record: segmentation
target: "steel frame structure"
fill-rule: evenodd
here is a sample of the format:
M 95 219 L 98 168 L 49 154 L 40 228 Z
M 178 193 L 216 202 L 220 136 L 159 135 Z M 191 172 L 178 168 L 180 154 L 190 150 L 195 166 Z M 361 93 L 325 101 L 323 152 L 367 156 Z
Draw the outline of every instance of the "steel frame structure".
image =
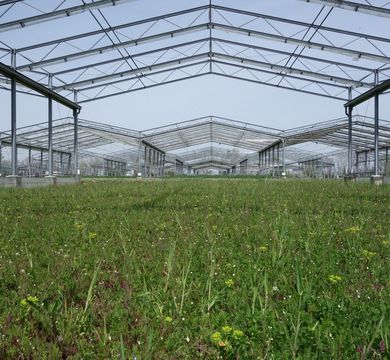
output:
M 0 137 L 3 145 L 12 144 L 12 173 L 16 176 L 16 144 L 32 149 L 48 148 L 49 157 L 49 175 L 52 174 L 53 150 L 70 153 L 73 145 L 74 173 L 78 173 L 77 155 L 79 151 L 88 151 L 95 146 L 118 141 L 136 148 L 138 171 L 162 175 L 166 156 L 183 148 L 218 143 L 259 153 L 259 165 L 270 152 L 307 141 L 314 141 L 338 147 L 348 145 L 348 172 L 353 173 L 353 152 L 374 151 L 375 175 L 379 173 L 380 150 L 389 148 L 388 123 L 379 119 L 379 95 L 390 88 L 390 38 L 324 25 L 325 19 L 342 9 L 388 18 L 390 11 L 388 3 L 381 7 L 369 5 L 365 2 L 330 0 L 305 0 L 307 4 L 316 3 L 323 5 L 313 22 L 223 6 L 213 3 L 121 23 L 114 23 L 116 8 L 130 6 L 131 0 L 101 0 L 79 3 L 75 0 L 57 1 L 55 8 L 41 10 L 28 5 L 28 0 L 5 0 L 0 3 L 0 20 L 5 14 L 9 19 L 0 23 L 0 33 L 7 34 L 44 23 L 66 20 L 70 25 L 77 15 L 93 21 L 97 28 L 56 38 L 48 38 L 33 44 L 15 45 L 4 40 L 0 42 L 0 84 L 3 89 L 11 91 L 11 132 Z M 86 121 L 78 121 L 79 104 L 210 74 L 320 96 L 345 102 L 348 118 L 304 128 L 282 131 L 215 117 L 194 120 L 139 132 Z M 47 130 L 16 129 L 16 92 L 31 93 L 35 95 L 48 97 L 48 115 Z M 175 154 L 171 160 L 185 164 L 218 164 L 222 167 L 231 166 L 237 159 L 231 158 L 225 163 L 225 150 L 211 147 L 181 161 Z M 73 141 L 69 139 L 69 121 L 52 121 L 52 103 L 53 99 L 74 110 Z M 375 114 L 373 121 L 360 121 L 351 114 L 354 106 L 374 96 Z M 20 17 L 20 8 L 31 10 L 31 15 Z
M 190 175 L 199 169 L 210 167 L 221 169 L 232 173 L 239 168 L 239 164 L 245 162 L 246 169 L 250 167 L 252 173 L 267 173 L 271 172 L 279 174 L 295 164 L 309 163 L 314 160 L 321 158 L 323 163 L 330 164 L 329 155 L 295 148 L 298 144 L 315 143 L 331 147 L 333 153 L 342 153 L 349 138 L 349 118 L 345 117 L 312 125 L 283 130 L 271 128 L 215 116 L 208 116 L 141 131 L 137 131 L 81 119 L 78 120 L 78 145 L 80 158 L 99 158 L 112 163 L 126 163 L 127 167 L 146 176 L 162 176 L 166 165 L 180 163 Z M 359 154 L 365 154 L 370 164 L 374 147 L 372 140 L 375 129 L 375 118 L 354 115 L 352 123 L 355 159 L 355 172 L 359 167 Z M 18 129 L 16 141 L 19 147 L 40 153 L 40 160 L 42 168 L 42 156 L 48 152 L 48 131 L 46 122 L 36 125 Z M 71 158 L 74 146 L 72 117 L 52 121 L 52 153 L 67 155 Z M 390 121 L 379 120 L 380 135 L 378 141 L 379 154 L 387 164 L 390 145 Z M 7 131 L 0 135 L 0 147 L 10 146 L 12 142 L 12 131 Z M 110 151 L 105 145 L 122 144 L 122 150 Z

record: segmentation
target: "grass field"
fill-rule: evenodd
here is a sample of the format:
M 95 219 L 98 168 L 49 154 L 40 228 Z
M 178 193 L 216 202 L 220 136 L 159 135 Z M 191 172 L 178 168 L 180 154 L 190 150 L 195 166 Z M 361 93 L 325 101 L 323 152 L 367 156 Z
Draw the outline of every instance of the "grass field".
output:
M 86 359 L 294 359 L 354 359 L 389 358 L 390 276 L 390 187 L 337 182 L 243 179 L 214 181 L 207 179 L 173 179 L 164 181 L 90 181 L 77 185 L 26 190 L 0 188 L 0 359 L 52 359 L 63 358 Z

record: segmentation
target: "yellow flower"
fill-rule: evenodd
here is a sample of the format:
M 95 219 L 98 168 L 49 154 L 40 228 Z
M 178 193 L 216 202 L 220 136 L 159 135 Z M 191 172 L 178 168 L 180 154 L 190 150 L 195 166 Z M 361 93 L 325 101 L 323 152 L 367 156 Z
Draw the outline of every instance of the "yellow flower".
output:
M 89 232 L 88 236 L 89 240 L 92 240 L 96 238 L 97 234 L 94 232 Z
M 34 305 L 36 305 L 39 301 L 39 300 L 36 296 L 32 296 L 30 295 L 26 298 L 21 300 L 20 304 L 23 306 Z
M 226 334 L 227 334 L 231 333 L 233 329 L 231 329 L 233 328 L 229 326 L 226 326 L 222 327 L 222 332 Z
M 76 229 L 80 231 L 82 231 L 84 228 L 84 224 L 76 222 L 75 225 Z
M 172 317 L 168 316 L 166 316 L 164 320 L 166 323 L 171 323 L 173 321 Z
M 233 337 L 236 339 L 241 338 L 244 334 L 241 330 L 235 329 L 233 332 Z
M 363 250 L 362 253 L 363 257 L 368 258 L 366 259 L 370 259 L 376 255 L 376 253 L 375 252 L 371 252 L 367 250 Z
M 329 281 L 333 283 L 337 283 L 341 281 L 342 279 L 342 277 L 338 275 L 330 275 L 328 279 L 329 279 Z
M 36 304 L 40 301 L 39 300 L 36 296 L 28 296 L 27 298 L 27 302 L 31 303 L 32 304 Z
M 229 347 L 229 345 L 230 345 L 228 341 L 224 341 L 220 340 L 218 343 L 218 346 L 223 347 Z
M 231 287 L 234 285 L 234 280 L 232 279 L 228 279 L 225 281 L 225 285 L 230 288 Z
M 211 341 L 216 344 L 218 344 L 221 340 L 222 342 L 222 337 L 220 332 L 214 332 L 211 336 Z
M 353 226 L 344 230 L 345 232 L 353 234 L 357 233 L 361 230 L 360 228 L 356 226 Z
M 390 245 L 390 240 L 384 240 L 383 239 L 382 244 L 386 246 Z
M 268 247 L 266 246 L 260 246 L 259 248 L 260 252 L 266 252 L 268 249 Z

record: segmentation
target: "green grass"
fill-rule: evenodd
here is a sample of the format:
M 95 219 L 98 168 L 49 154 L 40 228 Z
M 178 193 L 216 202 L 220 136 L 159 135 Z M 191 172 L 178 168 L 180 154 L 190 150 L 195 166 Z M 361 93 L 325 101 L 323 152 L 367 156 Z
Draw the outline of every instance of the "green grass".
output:
M 0 359 L 72 358 L 77 359 L 261 359 L 265 358 L 284 359 L 352 359 L 389 358 L 390 275 L 389 268 L 390 246 L 390 187 L 337 182 L 243 179 L 216 181 L 205 179 L 171 180 L 162 181 L 89 181 L 79 185 L 25 190 L 0 188 Z

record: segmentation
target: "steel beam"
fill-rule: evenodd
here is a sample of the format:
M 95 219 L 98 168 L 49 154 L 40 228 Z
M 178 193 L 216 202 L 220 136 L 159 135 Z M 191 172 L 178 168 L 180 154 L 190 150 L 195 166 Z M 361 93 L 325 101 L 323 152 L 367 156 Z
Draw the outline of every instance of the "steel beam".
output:
M 385 81 L 381 83 L 376 85 L 372 88 L 364 93 L 353 99 L 349 101 L 343 106 L 347 107 L 354 107 L 370 99 L 376 95 L 376 94 L 380 94 L 389 89 L 390 89 L 390 79 Z
M 367 72 L 372 74 L 372 69 L 367 67 L 360 66 L 348 64 L 347 63 L 328 60 L 324 58 L 309 56 L 301 54 L 297 54 L 286 51 L 271 48 L 267 47 L 258 46 L 242 42 L 238 42 L 220 38 L 216 37 L 212 37 L 211 40 L 212 41 L 219 43 L 236 46 L 243 47 L 260 51 L 264 51 L 282 55 L 285 56 L 290 56 L 297 59 L 302 59 L 304 60 L 320 62 L 341 67 L 343 67 L 354 70 L 359 70 Z
M 361 86 L 370 87 L 372 84 L 346 78 L 338 77 L 300 69 L 284 66 L 256 60 L 240 57 L 218 53 L 213 53 L 213 58 L 227 60 L 243 64 L 247 64 L 277 71 L 278 72 L 287 72 L 291 74 L 296 74 L 301 75 L 307 77 L 318 78 L 318 79 L 331 81 L 336 83 L 340 83 L 344 85 L 344 89 L 347 86 L 363 87 Z M 310 81 L 310 79 L 304 78 L 298 78 L 301 80 L 305 80 Z M 325 83 L 328 85 L 332 85 L 333 84 Z M 246 66 L 242 65 L 243 69 Z M 277 72 L 273 74 L 278 75 Z
M 34 16 L 24 18 L 7 22 L 0 24 L 0 32 L 5 31 L 12 29 L 25 27 L 27 25 L 31 25 L 36 24 L 63 17 L 67 17 L 89 11 L 93 9 L 100 8 L 105 6 L 122 4 L 129 1 L 135 1 L 133 0 L 100 0 L 93 2 L 54 11 Z
M 148 51 L 139 53 L 135 53 L 131 55 L 127 56 L 119 57 L 112 59 L 104 61 L 92 63 L 89 63 L 85 65 L 67 69 L 53 73 L 53 76 L 57 76 L 89 68 L 94 67 L 111 64 L 116 62 L 128 60 L 135 59 L 139 57 L 147 56 L 166 51 L 173 50 L 183 47 L 197 44 L 202 43 L 209 41 L 209 38 L 203 38 L 198 40 L 190 41 L 186 42 L 164 47 L 155 49 Z
M 66 63 L 93 55 L 97 55 L 123 48 L 126 48 L 143 44 L 157 40 L 169 39 L 177 36 L 199 31 L 204 30 L 208 28 L 208 24 L 199 24 L 187 28 L 183 28 L 166 32 L 143 37 L 141 38 L 104 46 L 68 54 L 35 62 L 17 67 L 17 70 L 21 71 L 26 70 L 31 70 L 37 67 L 40 67 L 62 63 Z
M 339 96 L 336 96 L 330 95 L 323 93 L 319 93 L 312 91 L 303 90 L 295 88 L 280 85 L 272 84 L 266 82 L 262 82 L 262 81 L 245 78 L 219 73 L 213 73 L 213 75 L 215 75 L 224 77 L 232 79 L 240 80 L 255 83 L 270 86 L 278 88 L 290 90 L 299 92 L 307 94 L 315 95 L 333 99 L 337 100 L 344 101 L 347 99 Z
M 14 80 L 23 85 L 47 97 L 52 97 L 52 99 L 61 104 L 69 108 L 74 109 L 80 110 L 81 106 L 78 105 L 41 84 L 31 79 L 8 66 L 0 62 L 0 73 L 9 78 Z
M 314 49 L 329 52 L 336 53 L 350 57 L 361 59 L 359 58 L 375 61 L 390 63 L 390 57 L 387 56 L 374 54 L 355 50 L 342 47 L 338 47 L 331 45 L 320 43 L 303 40 L 281 35 L 257 31 L 250 29 L 240 28 L 229 25 L 222 24 L 218 23 L 213 23 L 213 29 L 217 30 L 226 31 L 233 33 L 249 36 L 256 38 L 261 38 L 271 40 L 299 46 L 303 46 L 309 49 L 311 48 Z
M 106 95 L 100 96 L 90 99 L 79 101 L 79 104 L 85 103 L 102 99 L 108 98 L 110 97 L 133 92 L 146 89 L 168 84 L 176 83 L 177 82 L 186 80 L 200 77 L 206 75 L 208 75 L 208 73 L 203 73 L 201 74 L 193 75 L 188 77 L 188 76 L 183 78 L 167 81 L 164 82 L 143 87 L 124 91 L 119 92 Z
M 257 18 L 261 18 L 267 20 L 290 24 L 292 25 L 305 27 L 309 29 L 314 29 L 318 30 L 327 31 L 334 33 L 357 37 L 373 40 L 386 42 L 390 42 L 390 39 L 385 37 L 381 37 L 365 33 L 354 32 L 343 29 L 309 23 L 304 22 L 291 19 L 278 17 L 259 13 L 238 9 L 215 5 L 212 5 L 212 8 L 216 10 L 224 11 Z M 384 10 L 384 12 L 390 11 L 381 7 L 380 10 Z M 338 0 L 333 0 L 339 3 L 346 1 Z M 302 0 L 308 2 L 313 0 Z M 320 0 L 314 0 L 317 1 L 322 1 Z
M 54 90 L 68 90 L 77 88 L 85 85 L 92 84 L 101 83 L 107 81 L 132 75 L 132 74 L 136 74 L 154 70 L 155 69 L 165 68 L 170 66 L 189 62 L 194 61 L 208 57 L 208 53 L 203 53 L 197 55 L 179 58 L 174 60 L 167 61 L 155 64 L 137 68 L 137 69 L 128 70 L 116 73 L 93 78 L 85 80 L 78 81 L 61 86 L 53 87 Z
M 93 31 L 78 34 L 49 41 L 23 47 L 17 48 L 16 50 L 18 53 L 58 44 L 75 40 L 84 38 L 86 37 L 109 33 L 109 32 L 113 31 L 113 32 L 127 28 L 155 22 L 165 19 L 203 10 L 207 10 L 209 7 L 209 5 L 202 6 L 193 8 L 171 13 L 166 14 L 132 22 L 127 23 L 119 25 L 103 28 Z
M 379 7 L 357 2 L 352 1 L 338 0 L 300 0 L 309 3 L 309 2 L 340 8 L 346 10 L 368 14 L 377 16 L 390 18 L 390 9 L 382 7 Z

